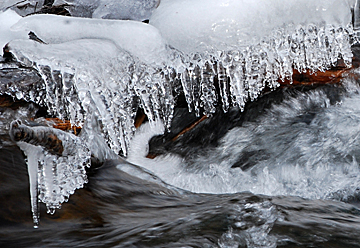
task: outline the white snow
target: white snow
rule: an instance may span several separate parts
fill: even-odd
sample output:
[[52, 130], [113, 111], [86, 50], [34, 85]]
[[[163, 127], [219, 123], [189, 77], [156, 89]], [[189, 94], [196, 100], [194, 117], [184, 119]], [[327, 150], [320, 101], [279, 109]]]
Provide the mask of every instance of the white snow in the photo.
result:
[[144, 62], [151, 64], [153, 63], [158, 64], [164, 61], [167, 56], [166, 51], [166, 45], [164, 40], [157, 29], [150, 25], [135, 21], [107, 20], [94, 19], [71, 17], [52, 15], [33, 15], [21, 19], [19, 22], [12, 26], [12, 30], [17, 31], [21, 31], [27, 34], [29, 31], [33, 31], [39, 38], [48, 43], [61, 43], [81, 39], [104, 39], [112, 41], [121, 48], [126, 50]]
[[277, 0], [272, 1], [264, 0], [162, 0], [160, 5], [154, 12], [150, 20], [151, 24], [159, 29], [161, 33], [171, 45], [185, 52], [190, 53], [212, 50], [229, 50], [233, 48], [244, 47], [259, 42], [261, 38], [271, 35], [274, 29], [290, 24], [295, 26], [300, 25], [325, 23], [344, 27], [351, 22], [351, 8], [354, 2], [345, 0], [289, 0], [285, 1]]
[[26, 39], [28, 35], [23, 32], [10, 30], [10, 27], [19, 21], [22, 17], [18, 15], [15, 11], [9, 9], [4, 12], [0, 12], [0, 49], [1, 49], [10, 41], [16, 39]]

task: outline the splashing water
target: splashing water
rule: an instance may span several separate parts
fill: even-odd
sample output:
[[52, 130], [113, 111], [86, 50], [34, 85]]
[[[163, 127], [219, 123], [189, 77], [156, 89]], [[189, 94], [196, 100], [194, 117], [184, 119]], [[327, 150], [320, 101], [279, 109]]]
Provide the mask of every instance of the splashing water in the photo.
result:
[[[145, 152], [148, 139], [162, 131], [161, 125], [151, 125], [145, 126], [138, 130], [132, 142], [128, 158], [130, 162], [141, 165], [172, 185], [198, 193], [231, 193], [249, 191], [255, 194], [300, 196], [310, 199], [334, 199], [347, 201], [358, 192], [360, 180], [360, 168], [359, 164], [360, 156], [360, 143], [358, 138], [360, 133], [359, 117], [360, 87], [346, 79], [343, 83], [346, 90], [336, 102], [332, 102], [331, 93], [327, 94], [325, 89], [320, 88], [306, 93], [298, 93], [295, 97], [291, 97], [279, 104], [274, 106], [263, 116], [254, 122], [247, 122], [241, 127], [236, 127], [230, 130], [222, 139], [219, 146], [215, 148], [203, 149], [190, 157], [180, 157], [174, 154], [163, 155], [152, 160], [139, 156]], [[344, 90], [333, 88], [334, 92]]]

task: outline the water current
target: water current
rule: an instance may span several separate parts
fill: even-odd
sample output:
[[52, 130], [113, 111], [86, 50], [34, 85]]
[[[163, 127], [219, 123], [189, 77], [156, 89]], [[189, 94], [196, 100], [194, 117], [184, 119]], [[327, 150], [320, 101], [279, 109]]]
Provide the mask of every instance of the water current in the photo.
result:
[[[359, 240], [358, 229], [360, 224], [359, 197], [359, 166], [358, 162], [359, 150], [358, 134], [360, 86], [352, 76], [347, 76], [340, 86], [321, 86], [314, 89], [282, 89], [262, 97], [242, 114], [245, 121], [234, 124], [219, 141], [219, 146], [198, 144], [185, 137], [177, 141], [192, 148], [186, 151], [176, 146], [168, 152], [153, 159], [146, 158], [148, 151], [155, 148], [148, 147], [148, 139], [165, 131], [161, 123], [144, 124], [135, 134], [127, 161], [119, 159], [110, 160], [98, 167], [88, 169], [88, 182], [83, 189], [77, 190], [61, 208], [52, 215], [45, 214], [46, 210], [41, 204], [41, 224], [39, 229], [32, 229], [25, 161], [21, 160], [20, 150], [5, 144], [1, 150], [2, 165], [2, 176], [4, 184], [12, 193], [19, 192], [10, 198], [2, 194], [2, 200], [24, 202], [22, 208], [3, 216], [0, 241], [6, 247], [60, 247], [64, 245], [74, 247], [292, 247], [358, 247]], [[3, 123], [15, 115], [25, 120], [30, 108], [25, 106], [20, 112], [3, 111]], [[271, 98], [273, 103], [264, 108], [260, 115], [253, 117], [251, 108], [257, 109], [257, 104], [268, 103]], [[222, 121], [230, 118], [219, 115], [208, 119], [209, 125], [218, 118]], [[210, 139], [220, 130], [212, 129], [202, 139]], [[191, 135], [195, 136], [202, 130], [199, 126]], [[254, 157], [254, 149], [262, 153]]]

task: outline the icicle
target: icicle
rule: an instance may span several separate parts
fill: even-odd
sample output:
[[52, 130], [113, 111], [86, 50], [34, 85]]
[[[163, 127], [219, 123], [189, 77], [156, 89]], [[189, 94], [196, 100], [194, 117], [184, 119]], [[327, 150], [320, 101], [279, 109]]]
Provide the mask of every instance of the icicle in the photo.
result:
[[30, 188], [31, 210], [32, 210], [33, 218], [34, 228], [38, 228], [40, 220], [39, 199], [38, 195], [39, 191], [38, 184], [38, 166], [39, 160], [38, 160], [42, 155], [42, 148], [36, 146], [30, 145], [24, 142], [18, 142], [18, 145], [24, 152], [27, 158], [28, 171]]
[[217, 64], [217, 75], [220, 92], [221, 99], [222, 104], [222, 108], [225, 113], [227, 112], [229, 108], [228, 91], [228, 79], [227, 74], [224, 67], [220, 61]]
[[201, 105], [204, 109], [204, 114], [207, 115], [211, 114], [215, 112], [215, 106], [217, 102], [217, 98], [214, 85], [214, 79], [210, 63], [206, 61], [204, 68], [200, 68], [202, 69], [201, 74], [201, 95], [200, 99], [201, 101]]
[[[335, 65], [341, 57], [347, 66], [351, 65], [352, 56], [350, 43], [353, 32], [351, 27], [341, 27], [323, 23], [317, 24], [296, 25], [290, 24], [274, 29], [270, 35], [263, 37], [259, 43], [243, 48], [215, 52], [211, 50], [200, 53], [184, 54], [168, 48], [168, 60], [161, 64], [151, 65], [140, 62], [132, 55], [110, 42], [99, 40], [79, 40], [61, 44], [43, 45], [32, 42], [19, 41], [10, 43], [11, 50], [18, 60], [26, 65], [35, 67], [43, 77], [44, 82], [29, 91], [24, 87], [15, 85], [4, 89], [5, 93], [13, 95], [18, 98], [33, 101], [48, 108], [49, 113], [58, 117], [70, 119], [72, 124], [84, 125], [89, 113], [94, 112], [102, 126], [102, 132], [110, 147], [117, 153], [121, 151], [126, 156], [129, 143], [134, 131], [134, 119], [137, 107], [135, 103], [139, 101], [150, 121], [161, 119], [169, 129], [174, 106], [173, 85], [180, 77], [182, 88], [190, 112], [194, 110], [196, 115], [213, 113], [216, 109], [217, 99], [221, 101], [224, 113], [233, 105], [243, 109], [247, 100], [254, 100], [259, 96], [266, 86], [273, 89], [279, 86], [278, 80], [292, 80], [293, 67], [301, 72], [324, 71]], [[216, 92], [213, 78], [217, 78], [219, 92]], [[89, 58], [89, 51], [98, 59]], [[30, 94], [21, 94], [27, 90]]]
[[[289, 24], [276, 29], [268, 36], [263, 37], [261, 42], [238, 50], [216, 51], [211, 50], [200, 53], [181, 54], [184, 71], [178, 64], [180, 60], [175, 60], [176, 68], [180, 68], [182, 88], [190, 111], [195, 110], [195, 114], [199, 114], [199, 106], [214, 110], [215, 106], [213, 95], [200, 94], [199, 100], [198, 86], [205, 90], [204, 77], [198, 78], [197, 74], [207, 75], [207, 78], [215, 77], [218, 79], [219, 99], [222, 103], [223, 111], [226, 112], [229, 108], [231, 103], [243, 109], [247, 100], [254, 101], [261, 94], [265, 87], [273, 89], [279, 86], [279, 81], [286, 81], [292, 82], [293, 68], [302, 73], [308, 71], [312, 73], [327, 70], [337, 65], [339, 58], [342, 58], [346, 66], [350, 68], [352, 59], [351, 44], [354, 34], [351, 26], [341, 27], [322, 23], [317, 25], [311, 23], [306, 25], [297, 25]], [[209, 113], [205, 109], [203, 113]]]
[[360, 30], [360, 4], [359, 0], [354, 0], [355, 2], [353, 9], [353, 21], [354, 31], [358, 33]]
[[12, 138], [24, 152], [27, 157], [27, 161], [30, 185], [31, 203], [34, 223], [34, 227], [39, 226], [39, 212], [38, 201], [42, 202], [46, 204], [48, 213], [54, 214], [56, 208], [60, 208], [62, 203], [66, 201], [71, 194], [77, 189], [82, 188], [87, 181], [85, 167], [90, 165], [90, 152], [81, 139], [75, 136], [53, 128], [45, 127], [28, 127], [17, 120], [11, 123], [10, 134]]

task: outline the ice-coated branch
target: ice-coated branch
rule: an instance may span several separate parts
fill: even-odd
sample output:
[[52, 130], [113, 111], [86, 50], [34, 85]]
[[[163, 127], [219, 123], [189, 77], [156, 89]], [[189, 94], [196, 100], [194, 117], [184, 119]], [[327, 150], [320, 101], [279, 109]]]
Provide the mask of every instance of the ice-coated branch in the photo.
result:
[[91, 153], [82, 139], [70, 133], [49, 127], [36, 126], [32, 127], [23, 124], [18, 120], [14, 120], [10, 126], [10, 136], [22, 150], [27, 158], [28, 171], [30, 186], [31, 203], [33, 215], [34, 225], [36, 228], [39, 223], [39, 212], [38, 201], [42, 202], [46, 204], [49, 213], [54, 213], [55, 209], [61, 207], [62, 203], [67, 201], [69, 197], [77, 189], [82, 188], [87, 181], [85, 167], [90, 166], [90, 161]]
[[54, 132], [54, 129], [49, 127], [29, 127], [23, 124], [18, 120], [11, 123], [10, 131], [10, 135], [12, 139], [16, 142], [25, 142], [35, 146], [40, 146], [44, 148], [51, 153], [61, 156], [64, 150], [64, 148], [61, 141]]

